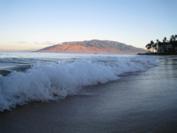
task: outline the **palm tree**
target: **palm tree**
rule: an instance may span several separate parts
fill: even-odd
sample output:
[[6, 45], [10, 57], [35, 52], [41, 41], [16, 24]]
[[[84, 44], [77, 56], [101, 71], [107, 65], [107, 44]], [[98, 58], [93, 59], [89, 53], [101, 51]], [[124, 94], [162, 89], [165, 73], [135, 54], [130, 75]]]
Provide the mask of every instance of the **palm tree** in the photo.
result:
[[156, 39], [156, 43], [158, 44], [160, 42], [159, 39]]
[[175, 35], [171, 35], [170, 40], [171, 43], [175, 41]]
[[154, 42], [152, 39], [150, 43], [151, 45], [155, 43]]
[[175, 41], [177, 41], [177, 35], [175, 35]]
[[171, 52], [175, 52], [175, 51], [176, 47], [175, 49], [176, 42], [175, 44], [176, 40], [175, 35], [171, 35], [170, 40], [170, 42], [169, 42], [172, 46]]
[[166, 36], [165, 38], [164, 36], [162, 43], [161, 49], [160, 52], [163, 53], [167, 51], [167, 46], [169, 43]]
[[156, 50], [157, 52], [158, 46], [159, 46], [161, 42], [160, 43], [159, 39], [156, 39], [156, 44], [155, 42], [153, 46], [154, 50]]
[[164, 54], [162, 53], [167, 54], [175, 54], [173, 53], [177, 54], [177, 34], [175, 35], [171, 35], [170, 39], [168, 41], [167, 38], [168, 37], [164, 37], [161, 43], [158, 38], [155, 43], [152, 41], [148, 44], [146, 46], [147, 49], [150, 50], [154, 50], [152, 51], [156, 52], [160, 54], [160, 53]]
[[175, 35], [175, 39], [174, 46], [174, 50], [177, 54], [177, 35]]
[[167, 41], [167, 37], [164, 37], [163, 39], [163, 43], [166, 43]]
[[152, 47], [153, 47], [154, 43], [151, 39], [150, 43], [147, 44], [146, 47], [149, 51]]
[[151, 46], [149, 42], [145, 47], [147, 48], [145, 49], [149, 49], [147, 50], [151, 49]]

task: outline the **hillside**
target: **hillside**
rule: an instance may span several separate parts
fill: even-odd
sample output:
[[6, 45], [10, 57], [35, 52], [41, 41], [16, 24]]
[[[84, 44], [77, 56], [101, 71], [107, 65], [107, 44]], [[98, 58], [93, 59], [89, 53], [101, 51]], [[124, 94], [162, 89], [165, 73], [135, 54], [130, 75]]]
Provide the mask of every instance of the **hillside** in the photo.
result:
[[144, 52], [144, 50], [139, 48], [138, 48], [128, 45], [114, 41], [102, 40], [92, 40], [88, 41], [79, 41], [69, 42], [65, 42], [41, 49], [39, 52], [51, 52], [68, 53], [100, 53], [105, 54], [103, 53], [114, 54], [135, 54]]

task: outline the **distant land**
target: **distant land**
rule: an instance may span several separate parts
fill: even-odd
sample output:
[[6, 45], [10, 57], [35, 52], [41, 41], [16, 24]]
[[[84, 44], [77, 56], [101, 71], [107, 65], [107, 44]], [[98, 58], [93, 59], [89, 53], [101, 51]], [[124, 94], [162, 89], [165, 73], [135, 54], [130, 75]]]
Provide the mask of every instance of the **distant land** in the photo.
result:
[[51, 46], [39, 50], [36, 52], [50, 52], [67, 53], [78, 53], [101, 54], [131, 54], [144, 53], [145, 51], [144, 49], [138, 48], [135, 47], [130, 45], [126, 45], [126, 44], [114, 41], [104, 40], [90, 40], [88, 41], [81, 41], [65, 42]]

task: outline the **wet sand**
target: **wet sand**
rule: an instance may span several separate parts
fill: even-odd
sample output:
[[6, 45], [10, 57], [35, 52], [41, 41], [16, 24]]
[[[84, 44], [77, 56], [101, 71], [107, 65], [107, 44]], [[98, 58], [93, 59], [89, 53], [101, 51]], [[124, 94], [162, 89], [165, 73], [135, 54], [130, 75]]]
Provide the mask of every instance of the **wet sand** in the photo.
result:
[[177, 57], [173, 56], [161, 57], [159, 66], [152, 68], [145, 72], [128, 75], [123, 76], [119, 81], [102, 85], [87, 88], [81, 91], [78, 95], [65, 98], [65, 99], [54, 102], [44, 103], [34, 103], [19, 107], [10, 112], [0, 113], [0, 133], [173, 133], [177, 132]]

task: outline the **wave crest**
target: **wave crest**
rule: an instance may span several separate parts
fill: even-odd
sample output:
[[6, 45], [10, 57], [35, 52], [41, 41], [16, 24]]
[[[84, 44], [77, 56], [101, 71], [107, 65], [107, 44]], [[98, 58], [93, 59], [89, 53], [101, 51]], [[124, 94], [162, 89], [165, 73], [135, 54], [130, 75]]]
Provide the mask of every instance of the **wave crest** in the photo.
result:
[[79, 90], [85, 86], [91, 85], [95, 85], [99, 83], [104, 83], [115, 80], [118, 80], [120, 75], [127, 72], [131, 72], [144, 71], [158, 63], [152, 58], [143, 56], [142, 57], [138, 56], [133, 57], [105, 57], [85, 59], [80, 59], [69, 61], [59, 61], [56, 63], [37, 63], [30, 69], [25, 72], [14, 72], [5, 77], [1, 76], [0, 79], [0, 111], [8, 110], [12, 108], [16, 107], [16, 105], [22, 105], [28, 102], [33, 101], [44, 101], [53, 100], [70, 95], [76, 94]]

